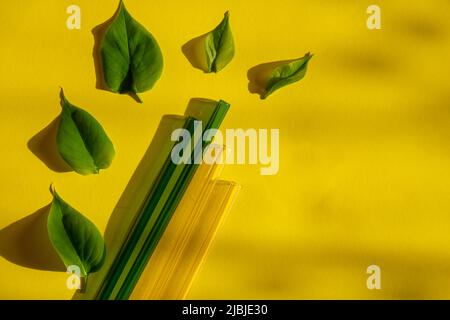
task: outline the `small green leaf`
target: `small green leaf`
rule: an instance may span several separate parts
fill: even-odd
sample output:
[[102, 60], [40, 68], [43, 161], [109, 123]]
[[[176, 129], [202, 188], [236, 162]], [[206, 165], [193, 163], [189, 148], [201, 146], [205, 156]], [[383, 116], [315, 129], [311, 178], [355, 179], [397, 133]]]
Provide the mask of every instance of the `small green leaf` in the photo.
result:
[[47, 219], [47, 228], [49, 239], [66, 267], [73, 265], [79, 266], [81, 272], [81, 276], [86, 278], [90, 273], [98, 271], [104, 262], [106, 253], [105, 244], [102, 236], [94, 224], [77, 211], [68, 204], [57, 194], [55, 190], [51, 190], [53, 195], [53, 199]]
[[116, 15], [107, 29], [100, 45], [100, 51], [102, 62], [102, 67], [105, 81], [110, 90], [117, 93], [128, 93], [135, 97], [141, 102], [137, 94], [151, 89], [162, 74], [163, 64], [163, 59], [161, 51], [154, 37], [140, 24], [130, 15], [121, 0], [117, 14]]
[[206, 60], [207, 64], [208, 72], [218, 72], [221, 70], [233, 59], [235, 51], [234, 42], [232, 34], [229, 23], [229, 15], [228, 10], [225, 14], [223, 19], [219, 25], [215, 29], [208, 33], [205, 39]]
[[66, 99], [61, 89], [61, 105], [62, 109], [59, 126], [57, 134], [57, 145], [58, 151], [62, 157], [69, 165], [76, 172], [83, 175], [98, 173], [100, 169], [104, 169], [110, 166], [115, 154], [115, 151], [112, 143], [106, 134], [103, 128], [94, 117], [84, 110], [73, 105]]
[[275, 91], [284, 86], [291, 84], [300, 80], [305, 76], [307, 69], [308, 63], [312, 56], [309, 52], [304, 57], [286, 62], [282, 64], [277, 66], [271, 73], [267, 82], [265, 89], [265, 94], [261, 96], [263, 100]]

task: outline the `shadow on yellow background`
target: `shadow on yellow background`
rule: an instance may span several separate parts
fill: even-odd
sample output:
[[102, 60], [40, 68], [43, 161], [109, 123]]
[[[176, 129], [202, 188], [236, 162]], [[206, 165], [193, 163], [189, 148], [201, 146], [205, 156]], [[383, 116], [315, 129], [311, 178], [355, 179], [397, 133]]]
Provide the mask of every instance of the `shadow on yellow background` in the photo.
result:
[[262, 100], [262, 98], [266, 92], [265, 87], [269, 78], [271, 75], [273, 70], [279, 66], [293, 61], [296, 59], [288, 59], [290, 60], [285, 60], [262, 63], [255, 66], [249, 69], [247, 73], [247, 77], [249, 81], [248, 86], [249, 93], [258, 94]]
[[205, 40], [208, 33], [202, 35], [194, 38], [185, 43], [182, 47], [182, 52], [191, 65], [195, 68], [201, 70], [206, 73], [208, 70], [206, 62]]
[[0, 231], [0, 255], [9, 261], [13, 263], [24, 267], [41, 270], [65, 272], [64, 265], [53, 248], [47, 234], [47, 217], [50, 205], [47, 205], [22, 219], [15, 222], [1, 230]]
[[64, 172], [69, 172], [73, 171], [67, 163], [63, 160], [57, 149], [56, 138], [60, 120], [60, 115], [48, 125], [40, 131], [29, 140], [27, 145], [29, 150], [47, 166], [50, 170], [61, 173]]
[[96, 88], [101, 90], [110, 91], [106, 84], [104, 79], [102, 61], [100, 52], [100, 48], [102, 40], [108, 28], [115, 18], [119, 12], [120, 6], [119, 6], [111, 17], [104, 22], [98, 25], [91, 30], [92, 34], [94, 38], [94, 46], [92, 51], [92, 55], [94, 64], [96, 79]]

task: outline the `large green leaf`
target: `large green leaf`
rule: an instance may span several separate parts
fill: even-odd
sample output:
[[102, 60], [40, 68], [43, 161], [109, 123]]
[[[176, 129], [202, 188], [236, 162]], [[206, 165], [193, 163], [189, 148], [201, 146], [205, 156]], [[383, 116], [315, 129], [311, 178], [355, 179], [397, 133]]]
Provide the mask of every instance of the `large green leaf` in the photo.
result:
[[131, 16], [121, 0], [118, 11], [106, 31], [101, 43], [100, 48], [104, 78], [107, 85], [111, 91], [119, 93], [128, 93], [134, 96], [141, 102], [137, 94], [148, 90], [152, 88], [161, 75], [163, 67], [163, 59], [161, 51], [154, 37], [140, 24]]
[[230, 27], [229, 20], [229, 12], [226, 12], [222, 21], [215, 29], [208, 33], [205, 39], [205, 44], [206, 56], [208, 72], [218, 72], [224, 68], [234, 57], [235, 49], [234, 42]]
[[106, 253], [105, 244], [102, 236], [94, 224], [77, 211], [68, 204], [57, 194], [55, 190], [51, 190], [53, 194], [53, 199], [47, 219], [47, 227], [49, 239], [66, 267], [73, 265], [79, 266], [82, 277], [86, 277], [91, 273], [100, 269], [104, 262]]
[[60, 154], [73, 170], [83, 175], [98, 173], [100, 169], [104, 169], [110, 166], [115, 154], [115, 151], [112, 143], [106, 134], [103, 128], [97, 120], [84, 110], [73, 105], [66, 99], [61, 90], [61, 105], [62, 109], [59, 126], [57, 134], [57, 147]]
[[307, 70], [308, 63], [312, 56], [309, 52], [304, 57], [286, 62], [278, 66], [272, 71], [266, 84], [265, 93], [262, 97], [264, 99], [274, 92], [280, 88], [298, 81], [302, 79], [305, 75]]

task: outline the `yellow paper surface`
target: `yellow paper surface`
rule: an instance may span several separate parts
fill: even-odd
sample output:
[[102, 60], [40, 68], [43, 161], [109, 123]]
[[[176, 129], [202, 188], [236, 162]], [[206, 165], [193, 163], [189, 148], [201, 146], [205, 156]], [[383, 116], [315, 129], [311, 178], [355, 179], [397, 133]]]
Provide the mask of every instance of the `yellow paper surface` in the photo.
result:
[[[140, 105], [130, 98], [95, 89], [96, 78], [92, 54], [94, 41], [91, 29], [113, 16], [118, 1], [62, 0], [32, 1], [17, 0], [2, 3], [0, 14], [0, 85], [1, 193], [0, 210], [0, 298], [71, 298], [74, 292], [66, 288], [67, 274], [58, 265], [45, 243], [26, 241], [35, 222], [52, 199], [47, 189], [52, 182], [69, 203], [82, 212], [104, 232], [109, 218], [164, 114], [183, 114], [190, 97], [201, 97], [225, 100], [232, 104], [222, 128], [280, 128], [280, 170], [276, 176], [261, 176], [258, 165], [225, 165], [222, 179], [238, 181], [243, 188], [228, 218], [218, 233], [204, 264], [194, 281], [188, 298], [287, 298], [291, 299], [310, 298], [450, 298], [450, 196], [449, 103], [448, 80], [450, 41], [450, 3], [444, 0], [424, 1], [375, 1], [381, 8], [382, 30], [369, 31], [366, 27], [368, 1], [255, 1], [149, 1], [127, 0], [126, 5], [133, 16], [150, 30], [160, 44], [165, 60], [164, 74], [151, 92], [141, 94], [144, 104]], [[69, 100], [88, 111], [100, 121], [116, 147], [117, 155], [111, 167], [95, 176], [81, 176], [72, 172], [60, 173], [49, 169], [26, 145], [59, 115], [59, 86], [63, 87]], [[229, 66], [217, 74], [204, 74], [190, 65], [181, 50], [182, 44], [216, 27], [226, 10], [230, 10], [230, 19], [236, 45], [236, 56]], [[301, 82], [282, 89], [263, 101], [248, 92], [247, 70], [261, 63], [299, 57], [310, 51], [314, 54], [306, 76]], [[366, 268], [373, 263], [381, 267], [382, 290], [368, 290]], [[81, 30], [66, 29], [67, 7], [75, 3], [81, 7]]]

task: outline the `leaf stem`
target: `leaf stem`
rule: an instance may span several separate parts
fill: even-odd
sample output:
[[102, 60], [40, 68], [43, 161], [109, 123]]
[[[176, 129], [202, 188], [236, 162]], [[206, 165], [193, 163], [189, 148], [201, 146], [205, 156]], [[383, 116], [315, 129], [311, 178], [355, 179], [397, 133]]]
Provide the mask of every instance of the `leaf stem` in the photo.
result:
[[133, 92], [129, 92], [129, 95], [139, 103], [143, 103], [142, 99], [141, 99], [137, 93]]

